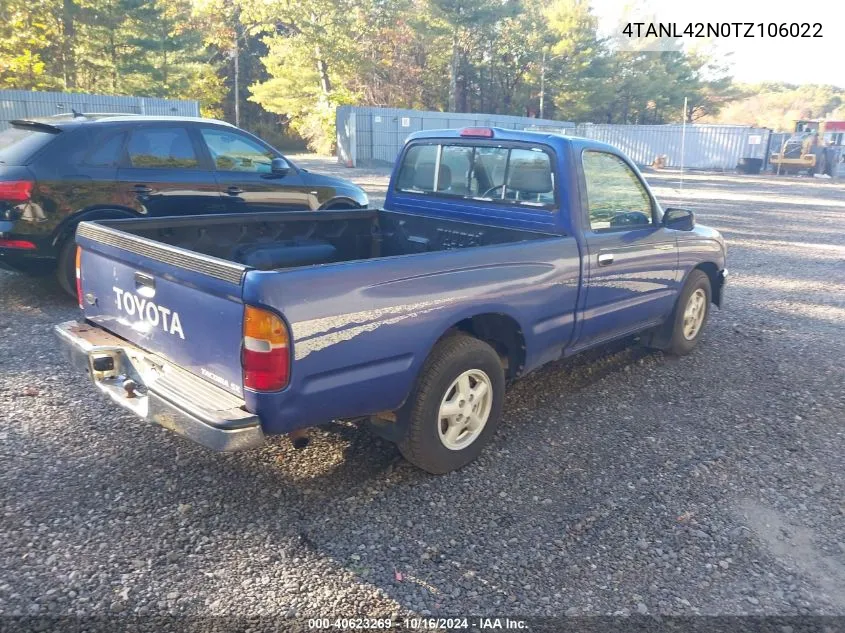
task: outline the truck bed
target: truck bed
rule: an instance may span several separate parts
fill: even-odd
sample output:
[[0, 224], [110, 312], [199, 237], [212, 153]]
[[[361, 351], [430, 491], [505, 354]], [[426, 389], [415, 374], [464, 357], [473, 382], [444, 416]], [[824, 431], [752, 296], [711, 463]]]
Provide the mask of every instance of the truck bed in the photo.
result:
[[[213, 216], [192, 216], [177, 218], [108, 221], [100, 223], [126, 233], [195, 253], [261, 270], [277, 270], [317, 264], [334, 263], [519, 242], [551, 237], [549, 233], [509, 228], [373, 209], [335, 211]], [[91, 231], [91, 227], [82, 227], [83, 236]]]

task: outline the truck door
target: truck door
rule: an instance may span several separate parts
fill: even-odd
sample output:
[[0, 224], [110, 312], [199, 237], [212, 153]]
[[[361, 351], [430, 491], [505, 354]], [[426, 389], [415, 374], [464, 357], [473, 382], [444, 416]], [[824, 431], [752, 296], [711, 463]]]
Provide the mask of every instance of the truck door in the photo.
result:
[[586, 209], [585, 225], [586, 259], [584, 269], [586, 292], [582, 311], [578, 347], [584, 347], [658, 323], [671, 312], [678, 287], [678, 251], [675, 233], [659, 224], [656, 204], [638, 173], [621, 157], [610, 152], [585, 150], [582, 155], [584, 193], [582, 197], [582, 208]]
[[225, 212], [225, 208], [212, 171], [195, 143], [191, 133], [183, 124], [158, 123], [137, 126], [131, 130], [123, 163], [118, 172], [118, 183], [127, 202], [141, 212], [152, 217], [161, 216], [188, 215]]

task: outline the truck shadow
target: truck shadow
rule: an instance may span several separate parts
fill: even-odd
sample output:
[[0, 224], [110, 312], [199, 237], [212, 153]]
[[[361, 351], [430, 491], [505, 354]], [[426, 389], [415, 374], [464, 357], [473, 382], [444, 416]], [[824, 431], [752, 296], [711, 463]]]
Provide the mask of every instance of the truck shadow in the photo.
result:
[[[334, 491], [340, 486], [345, 494], [355, 493], [356, 482], [365, 487], [374, 480], [402, 472], [402, 479], [408, 481], [426, 479], [430, 477], [405, 462], [395, 445], [374, 435], [362, 424], [336, 421], [328, 425], [312, 429], [309, 445], [303, 449], [295, 449], [287, 437], [271, 437], [264, 448], [254, 454], [268, 475], [277, 477], [286, 483], [312, 483]], [[642, 346], [637, 337], [630, 337], [594, 349], [574, 357], [550, 363], [527, 377], [509, 385], [499, 432], [493, 443], [494, 447], [513, 424], [510, 414], [516, 402], [521, 408], [542, 405], [545, 401], [559, 398], [562, 392], [576, 396], [581, 391], [617, 372], [628, 372], [634, 364], [647, 362], [660, 363], [663, 357], [662, 353]], [[557, 389], [551, 390], [538, 388], [549, 381], [558, 383]], [[251, 469], [257, 463], [251, 460], [243, 466]]]
[[53, 275], [32, 276], [0, 269], [0, 286], [2, 290], [0, 294], [0, 309], [5, 313], [36, 313], [42, 315], [63, 315], [66, 311], [72, 314], [66, 318], [75, 318], [78, 308], [75, 299], [63, 292]]

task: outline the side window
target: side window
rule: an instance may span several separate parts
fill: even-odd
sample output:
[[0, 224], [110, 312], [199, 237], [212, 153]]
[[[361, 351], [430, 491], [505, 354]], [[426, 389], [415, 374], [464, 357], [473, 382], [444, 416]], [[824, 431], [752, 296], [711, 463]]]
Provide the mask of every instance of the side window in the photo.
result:
[[201, 132], [204, 140], [210, 152], [217, 171], [251, 172], [256, 173], [271, 173], [271, 161], [277, 157], [275, 153], [250, 138], [237, 133], [219, 129], [203, 128]]
[[651, 200], [646, 190], [636, 175], [624, 161], [617, 156], [605, 152], [585, 151], [582, 158], [586, 184], [590, 224], [592, 230], [608, 229], [635, 226], [647, 226], [653, 223]]
[[405, 154], [397, 179], [397, 189], [404, 191], [417, 192], [434, 192], [434, 174], [437, 157], [437, 145], [413, 145]]
[[196, 169], [200, 165], [188, 133], [186, 129], [177, 127], [163, 127], [161, 128], [140, 128], [132, 131], [127, 150], [131, 166], [139, 168], [155, 168]]
[[117, 165], [120, 160], [120, 155], [125, 137], [125, 131], [98, 136], [95, 140], [94, 147], [82, 161], [84, 165], [94, 167], [112, 167]]

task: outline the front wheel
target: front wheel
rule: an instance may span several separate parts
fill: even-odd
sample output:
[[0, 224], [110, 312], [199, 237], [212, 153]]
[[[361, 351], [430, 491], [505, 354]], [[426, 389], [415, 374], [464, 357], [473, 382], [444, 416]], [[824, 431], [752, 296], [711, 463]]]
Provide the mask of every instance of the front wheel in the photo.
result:
[[406, 430], [398, 445], [401, 453], [409, 462], [432, 474], [442, 474], [459, 469], [475, 459], [494, 434], [501, 415], [505, 385], [504, 372], [498, 355], [494, 349], [484, 342], [464, 334], [458, 334], [442, 340], [437, 344], [427, 360], [406, 405], [399, 411], [400, 425]]
[[685, 355], [690, 353], [695, 347], [700, 339], [705, 324], [709, 315], [712, 293], [710, 280], [707, 274], [697, 269], [691, 272], [678, 300], [674, 313], [670, 318], [671, 328], [671, 335], [665, 351], [675, 355]]

